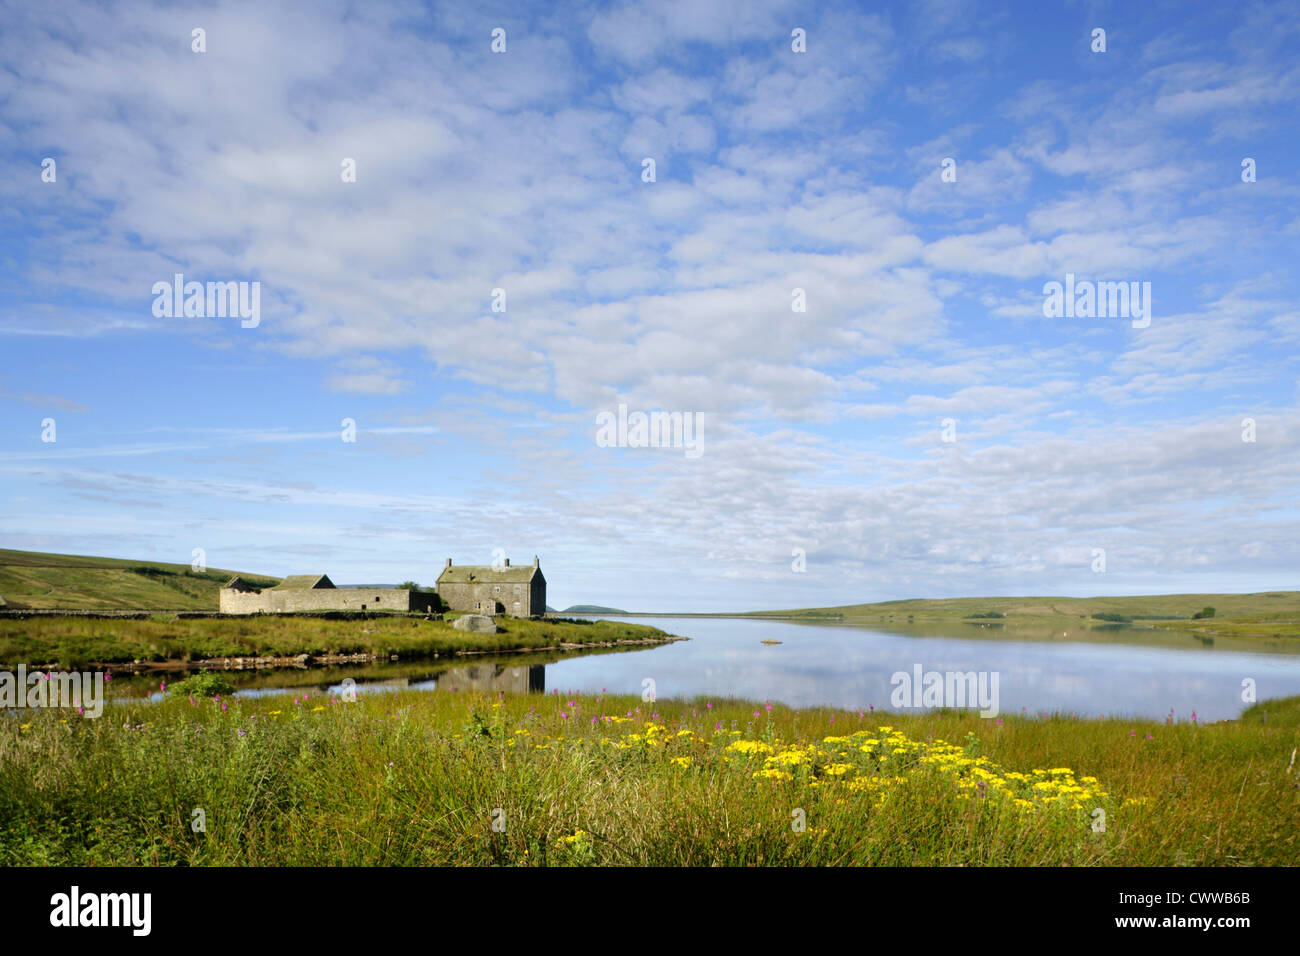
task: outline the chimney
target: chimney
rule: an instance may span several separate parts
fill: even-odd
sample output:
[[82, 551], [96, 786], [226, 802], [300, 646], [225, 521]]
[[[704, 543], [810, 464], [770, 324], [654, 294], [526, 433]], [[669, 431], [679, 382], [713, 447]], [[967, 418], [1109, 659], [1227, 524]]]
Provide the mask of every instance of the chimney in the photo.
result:
[[534, 568], [539, 568], [539, 559], [537, 555], [535, 555], [533, 565]]
[[445, 569], [448, 569], [452, 567], [452, 559], [448, 557], [446, 561]]
[[510, 567], [510, 559], [506, 558], [504, 561], [504, 566], [506, 567]]

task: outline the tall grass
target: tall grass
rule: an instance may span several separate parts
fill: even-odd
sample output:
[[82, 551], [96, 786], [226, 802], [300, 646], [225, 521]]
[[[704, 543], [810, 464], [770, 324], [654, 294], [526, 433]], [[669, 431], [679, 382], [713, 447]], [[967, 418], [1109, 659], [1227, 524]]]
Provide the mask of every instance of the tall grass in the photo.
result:
[[[629, 697], [525, 695], [493, 697], [441, 691], [365, 695], [355, 704], [327, 699], [186, 700], [112, 706], [96, 721], [57, 711], [26, 712], [0, 721], [0, 864], [161, 865], [622, 865], [1215, 865], [1300, 863], [1300, 770], [1286, 768], [1297, 739], [1296, 707], [1275, 706], [1269, 719], [1207, 725], [1012, 717], [999, 724], [956, 712], [906, 717], [831, 710], [803, 711], [717, 699], [647, 703]], [[975, 766], [1040, 781], [1069, 767], [1091, 792], [1082, 800], [1050, 790], [1029, 809], [976, 782]], [[1095, 809], [1105, 810], [1105, 832], [1094, 832]], [[197, 807], [204, 811], [205, 832], [192, 829]]]

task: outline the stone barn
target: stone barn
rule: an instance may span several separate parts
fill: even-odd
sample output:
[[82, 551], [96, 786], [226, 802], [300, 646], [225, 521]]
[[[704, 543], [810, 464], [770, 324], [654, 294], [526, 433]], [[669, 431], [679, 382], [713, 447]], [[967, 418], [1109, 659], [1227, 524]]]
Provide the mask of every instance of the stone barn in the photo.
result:
[[258, 589], [237, 575], [219, 591], [219, 611], [230, 614], [283, 613], [330, 610], [421, 612], [440, 611], [438, 599], [433, 594], [402, 589], [372, 588], [337, 588], [325, 574], [289, 576], [273, 587]]
[[543, 616], [546, 608], [546, 581], [540, 569], [539, 560], [535, 555], [532, 566], [511, 566], [508, 559], [500, 566], [454, 565], [449, 557], [437, 581], [437, 593], [450, 610], [491, 615], [504, 614], [516, 617]]

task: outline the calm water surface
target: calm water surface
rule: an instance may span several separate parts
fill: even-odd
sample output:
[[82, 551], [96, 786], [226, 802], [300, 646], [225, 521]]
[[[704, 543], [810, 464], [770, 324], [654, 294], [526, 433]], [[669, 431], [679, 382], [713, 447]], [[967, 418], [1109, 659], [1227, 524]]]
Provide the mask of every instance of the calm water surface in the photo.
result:
[[[637, 620], [693, 639], [637, 653], [597, 659], [571, 658], [546, 667], [547, 688], [639, 693], [643, 678], [653, 678], [658, 697], [723, 696], [778, 701], [801, 708], [823, 705], [891, 710], [892, 675], [920, 664], [925, 671], [998, 671], [1001, 713], [1069, 712], [1084, 715], [1166, 717], [1172, 709], [1176, 718], [1215, 720], [1236, 717], [1249, 705], [1242, 701], [1242, 679], [1253, 678], [1258, 700], [1300, 694], [1300, 655], [1222, 649], [1182, 633], [1092, 632], [1088, 641], [1000, 639], [992, 628], [974, 637], [917, 636], [865, 629], [743, 620], [646, 618]], [[781, 640], [781, 645], [763, 646], [762, 638]], [[1151, 640], [1154, 645], [1126, 641]]]
[[[1257, 699], [1300, 695], [1300, 654], [1214, 645], [1184, 633], [1123, 631], [1087, 633], [1087, 639], [1028, 640], [971, 626], [972, 636], [938, 636], [843, 627], [734, 619], [633, 618], [691, 640], [616, 653], [553, 655], [543, 663], [510, 654], [457, 662], [404, 663], [369, 667], [357, 683], [359, 692], [454, 689], [641, 694], [644, 679], [653, 679], [657, 697], [736, 697], [784, 703], [797, 708], [824, 706], [891, 711], [892, 674], [919, 666], [925, 671], [998, 672], [1000, 709], [1003, 714], [1065, 711], [1086, 716], [1190, 717], [1194, 711], [1200, 721], [1234, 718], [1249, 705], [1242, 700], [1244, 678], [1254, 679]], [[305, 671], [300, 681], [282, 672], [241, 676], [238, 696], [337, 692], [347, 669], [333, 668], [326, 672]], [[762, 645], [763, 638], [782, 641], [777, 645]]]

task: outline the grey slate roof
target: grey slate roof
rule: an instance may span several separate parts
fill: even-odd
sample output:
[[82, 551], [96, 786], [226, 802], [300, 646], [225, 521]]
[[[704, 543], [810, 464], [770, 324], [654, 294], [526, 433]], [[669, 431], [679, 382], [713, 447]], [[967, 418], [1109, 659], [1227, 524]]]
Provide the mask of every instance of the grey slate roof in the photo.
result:
[[529, 565], [503, 567], [464, 565], [444, 568], [437, 580], [437, 584], [450, 583], [527, 583], [532, 581], [535, 574], [539, 573], [540, 568]]
[[284, 578], [279, 584], [275, 585], [274, 589], [286, 590], [291, 589], [320, 589], [325, 588], [332, 589], [336, 587], [326, 574], [317, 575], [292, 575]]

